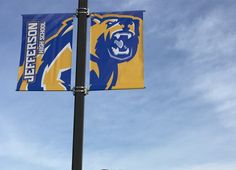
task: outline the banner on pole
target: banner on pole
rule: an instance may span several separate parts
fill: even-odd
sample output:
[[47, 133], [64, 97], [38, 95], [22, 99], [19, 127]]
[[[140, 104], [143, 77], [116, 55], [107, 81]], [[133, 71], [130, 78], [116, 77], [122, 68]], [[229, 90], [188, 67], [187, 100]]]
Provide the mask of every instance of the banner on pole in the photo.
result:
[[71, 78], [72, 56], [72, 45], [73, 23], [73, 14], [38, 14], [34, 15], [23, 15], [22, 43], [21, 50], [20, 63], [18, 73], [17, 91], [64, 91], [71, 90]]
[[91, 35], [90, 58], [90, 90], [102, 90], [129, 89], [144, 88], [144, 73], [143, 50], [143, 11], [127, 11], [129, 12], [95, 13], [91, 14]]

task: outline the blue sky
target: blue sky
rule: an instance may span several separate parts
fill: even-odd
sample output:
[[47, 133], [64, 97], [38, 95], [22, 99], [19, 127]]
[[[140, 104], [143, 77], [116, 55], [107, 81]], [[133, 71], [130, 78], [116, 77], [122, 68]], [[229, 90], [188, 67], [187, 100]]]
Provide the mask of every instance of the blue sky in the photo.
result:
[[[97, 92], [92, 92], [86, 97], [85, 114], [84, 159], [84, 170], [99, 170], [103, 168], [114, 170], [229, 170], [236, 170], [236, 94], [235, 90], [236, 84], [236, 50], [235, 46], [236, 42], [236, 2], [232, 0], [177, 0], [173, 1], [163, 0], [94, 0], [89, 3], [90, 11], [105, 11], [146, 10], [144, 26], [145, 62], [145, 90]], [[43, 0], [37, 1], [29, 0], [13, 1], [0, 0], [1, 28], [0, 51], [2, 55], [2, 65], [0, 69], [0, 76], [2, 81], [0, 88], [0, 170], [71, 170], [71, 162], [73, 107], [74, 98], [70, 92], [47, 92], [42, 93], [32, 92], [27, 93], [15, 92], [18, 66], [20, 54], [21, 32], [21, 14], [42, 13], [74, 12], [77, 6], [77, 1], [55, 0]]]

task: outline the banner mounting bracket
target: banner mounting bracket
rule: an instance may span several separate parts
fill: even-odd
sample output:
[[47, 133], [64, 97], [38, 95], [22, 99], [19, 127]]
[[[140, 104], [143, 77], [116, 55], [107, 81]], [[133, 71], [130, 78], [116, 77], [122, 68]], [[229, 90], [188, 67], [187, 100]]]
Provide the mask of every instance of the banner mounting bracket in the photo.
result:
[[80, 14], [86, 14], [88, 18], [90, 16], [89, 9], [87, 8], [79, 8], [77, 9], [76, 10], [76, 16], [78, 19], [79, 15]]
[[77, 93], [81, 93], [85, 95], [85, 96], [88, 95], [89, 89], [88, 89], [84, 86], [75, 86], [72, 90], [74, 95]]

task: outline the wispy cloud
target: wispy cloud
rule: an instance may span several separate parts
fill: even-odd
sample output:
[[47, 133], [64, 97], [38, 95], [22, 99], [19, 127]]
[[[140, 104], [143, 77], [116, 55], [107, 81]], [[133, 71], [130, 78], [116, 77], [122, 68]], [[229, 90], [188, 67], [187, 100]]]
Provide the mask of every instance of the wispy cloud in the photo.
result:
[[[142, 9], [146, 10], [144, 23], [145, 27], [145, 69], [146, 75], [145, 80], [147, 89], [138, 91], [93, 92], [86, 97], [85, 114], [85, 169], [96, 170], [103, 168], [129, 170], [147, 170], [151, 169], [170, 170], [232, 170], [236, 169], [234, 161], [235, 155], [236, 94], [234, 88], [236, 84], [235, 49], [236, 40], [235, 3], [231, 1], [209, 0], [180, 0], [176, 1], [150, 0], [145, 1], [141, 0], [115, 1], [96, 0], [89, 2], [90, 11], [114, 11]], [[70, 169], [71, 147], [67, 148], [55, 142], [66, 136], [65, 141], [71, 142], [71, 129], [73, 106], [72, 96], [50, 93], [25, 94], [14, 93], [17, 71], [19, 51], [20, 26], [16, 27], [14, 25], [21, 22], [20, 13], [66, 12], [76, 8], [77, 0], [67, 6], [68, 2], [64, 1], [55, 6], [55, 2], [41, 1], [36, 3], [28, 1], [6, 2], [1, 7], [1, 13], [5, 15], [10, 6], [15, 13], [9, 12], [15, 17], [19, 17], [8, 21], [8, 26], [4, 26], [2, 34], [8, 37], [13, 31], [19, 36], [11, 39], [4, 37], [0, 49], [6, 59], [0, 70], [0, 75], [7, 82], [1, 83], [1, 93], [2, 99], [0, 105], [0, 163], [2, 169], [12, 170], [19, 169], [61, 170]], [[49, 136], [53, 136], [55, 131], [54, 141]], [[44, 103], [41, 107], [37, 104]], [[9, 71], [6, 77], [6, 70]]]
[[221, 162], [223, 163], [209, 163], [197, 165], [193, 165], [188, 167], [187, 166], [182, 168], [173, 168], [173, 170], [187, 170], [185, 169], [192, 170], [235, 170], [236, 168], [236, 164], [234, 163], [227, 163]]
[[[178, 49], [182, 49], [189, 52], [192, 60], [197, 60], [195, 61], [203, 62], [206, 60], [211, 61], [218, 60], [223, 58], [227, 61], [233, 57], [235, 53], [235, 49], [234, 47], [236, 39], [235, 32], [234, 28], [235, 24], [232, 18], [232, 13], [230, 10], [226, 12], [225, 10], [216, 9], [207, 15], [198, 17], [197, 19], [193, 21], [188, 25], [182, 25], [177, 28], [176, 32], [178, 39], [176, 46]], [[225, 62], [224, 60], [220, 62]]]
[[188, 58], [189, 64], [191, 64], [193, 69], [192, 71], [194, 75], [193, 86], [193, 90], [197, 93], [201, 94], [203, 101], [213, 105], [212, 112], [217, 112], [219, 120], [225, 127], [229, 127], [236, 128], [236, 94], [234, 88], [236, 84], [235, 78], [236, 74], [235, 63], [235, 57], [236, 51], [235, 47], [236, 41], [236, 33], [235, 29], [236, 24], [232, 18], [233, 12], [231, 8], [227, 8], [227, 10], [223, 9], [218, 9], [214, 10], [207, 15], [200, 17], [194, 21], [193, 21], [191, 25], [181, 25], [177, 30], [177, 39], [176, 48], [185, 51], [189, 57]]
[[[93, 144], [97, 147], [91, 147], [92, 143], [88, 143], [85, 161], [86, 167], [93, 170], [101, 168], [139, 170], [153, 169], [172, 170], [210, 170], [214, 168], [218, 170], [235, 169], [235, 164], [231, 163], [236, 152], [231, 149], [235, 142], [235, 136], [234, 132], [236, 121], [235, 109], [236, 105], [234, 88], [236, 84], [234, 80], [236, 71], [234, 62], [236, 37], [233, 7], [217, 5], [205, 10], [209, 5], [204, 1], [196, 2], [190, 1], [188, 5], [183, 1], [170, 6], [169, 2], [158, 1], [157, 12], [154, 22], [148, 21], [152, 28], [147, 30], [152, 41], [149, 45], [155, 48], [151, 53], [148, 47], [146, 58], [148, 64], [146, 82], [148, 86], [144, 94], [129, 94], [117, 97], [113, 94], [112, 105], [108, 105], [109, 93], [103, 100], [100, 96], [97, 103], [94, 99], [92, 105], [98, 107], [89, 109], [91, 116], [89, 125], [97, 125], [96, 130], [88, 129], [88, 136], [94, 136]], [[157, 47], [163, 45], [163, 49]], [[131, 7], [133, 1], [130, 1]]]
[[[49, 143], [44, 145], [38, 138], [37, 140], [26, 137], [23, 134], [20, 127], [14, 123], [1, 116], [0, 123], [0, 133], [1, 137], [0, 144], [0, 155], [1, 159], [8, 160], [16, 160], [24, 163], [22, 166], [17, 168], [22, 169], [28, 165], [34, 165], [36, 170], [36, 167], [50, 170], [53, 169], [63, 170], [64, 169], [69, 169], [70, 165], [70, 158], [66, 157], [66, 153], [63, 153], [63, 149], [57, 148]], [[15, 165], [10, 163], [6, 169], [14, 169]]]
[[[217, 148], [215, 144], [217, 142], [215, 141], [211, 143], [215, 146], [210, 146], [205, 148], [199, 149], [206, 141], [204, 138], [200, 138], [198, 141], [193, 141], [197, 139], [193, 137], [190, 141], [189, 136], [185, 136], [181, 139], [176, 138], [177, 142], [175, 141], [169, 141], [164, 145], [160, 147], [156, 147], [147, 149], [144, 147], [134, 151], [116, 150], [109, 150], [109, 149], [97, 151], [90, 152], [85, 154], [85, 169], [89, 169], [93, 170], [106, 168], [109, 169], [126, 170], [124, 169], [135, 170], [137, 169], [142, 170], [153, 169], [176, 170], [224, 170], [227, 166], [227, 170], [233, 170], [236, 166], [232, 159], [231, 161], [227, 161], [220, 159], [216, 160], [217, 151], [212, 151]], [[201, 142], [197, 145], [196, 142]]]

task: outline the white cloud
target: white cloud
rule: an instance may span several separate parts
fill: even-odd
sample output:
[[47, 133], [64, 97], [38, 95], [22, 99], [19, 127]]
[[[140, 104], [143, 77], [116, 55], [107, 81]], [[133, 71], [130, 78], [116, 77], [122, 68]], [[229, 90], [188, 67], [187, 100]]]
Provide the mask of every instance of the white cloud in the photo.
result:
[[207, 60], [220, 60], [218, 59], [224, 60], [230, 57], [234, 56], [236, 50], [235, 47], [236, 38], [235, 31], [232, 27], [233, 26], [231, 22], [232, 18], [229, 17], [224, 9], [222, 12], [221, 10], [216, 10], [205, 16], [199, 17], [190, 24], [188, 25], [183, 25], [179, 27], [176, 31], [178, 39], [176, 46], [179, 49], [185, 50], [189, 52], [193, 61], [203, 62]]
[[193, 84], [193, 92], [197, 93], [202, 96], [202, 101], [212, 105], [212, 111], [217, 113], [220, 122], [226, 127], [230, 127], [236, 129], [236, 91], [235, 93], [236, 82], [235, 78], [236, 74], [236, 68], [235, 58], [236, 50], [235, 46], [236, 42], [236, 33], [235, 29], [236, 25], [231, 17], [232, 11], [230, 9], [218, 9], [211, 12], [208, 15], [200, 17], [192, 22], [191, 25], [182, 25], [176, 29], [177, 38], [176, 49], [185, 51], [188, 56], [188, 61], [191, 66], [192, 64]]
[[235, 170], [236, 168], [236, 164], [234, 163], [207, 163], [205, 164], [193, 165], [189, 167], [190, 166], [187, 166], [183, 168], [179, 168], [177, 169], [173, 168], [173, 170]]
[[218, 117], [221, 123], [226, 127], [230, 127], [235, 129], [236, 131], [236, 95], [235, 91], [236, 83], [235, 78], [236, 74], [236, 70], [235, 68], [231, 68], [228, 70], [223, 70], [216, 72], [212, 72], [201, 75], [196, 78], [194, 84], [194, 89], [197, 92], [201, 93], [204, 100], [206, 102], [213, 104], [214, 110], [218, 113]]
[[[236, 170], [236, 164], [229, 161], [212, 162], [208, 161], [209, 157], [205, 160], [205, 152], [202, 149], [201, 151], [192, 145], [192, 148], [188, 148], [189, 144], [183, 143], [178, 143], [172, 142], [172, 145], [168, 145], [157, 148], [150, 148], [147, 150], [144, 148], [140, 148], [140, 150], [132, 151], [134, 152], [129, 151], [125, 151], [121, 152], [116, 150], [103, 150], [98, 152], [94, 151], [85, 154], [85, 160], [84, 169], [97, 170], [97, 169], [124, 170], [128, 169], [129, 170], [150, 170], [154, 169], [169, 170]], [[198, 163], [199, 157], [197, 156], [202, 156], [202, 161]], [[197, 160], [191, 160], [195, 158]], [[202, 153], [199, 152], [203, 151]]]
[[151, 0], [144, 0], [146, 1], [140, 0], [126, 0], [122, 6], [121, 9], [131, 8], [135, 9], [135, 8], [137, 9], [138, 7], [144, 10], [150, 9], [152, 6], [150, 6], [156, 2], [157, 1]]
[[[5, 159], [3, 160], [13, 160], [17, 161], [24, 162], [24, 166], [33, 164], [36, 167], [41, 167], [41, 169], [56, 169], [61, 170], [68, 169], [69, 166], [70, 168], [70, 159], [66, 158], [64, 152], [63, 154], [61, 149], [56, 149], [55, 146], [51, 146], [50, 144], [46, 145], [42, 143], [39, 139], [38, 142], [33, 141], [36, 139], [30, 139], [21, 135], [20, 131], [21, 132], [19, 127], [15, 125], [12, 121], [9, 121], [1, 116], [0, 123], [0, 133], [1, 137], [0, 144], [0, 157]], [[13, 169], [14, 165], [14, 164], [8, 166], [8, 169]], [[21, 169], [20, 167], [17, 168]]]

